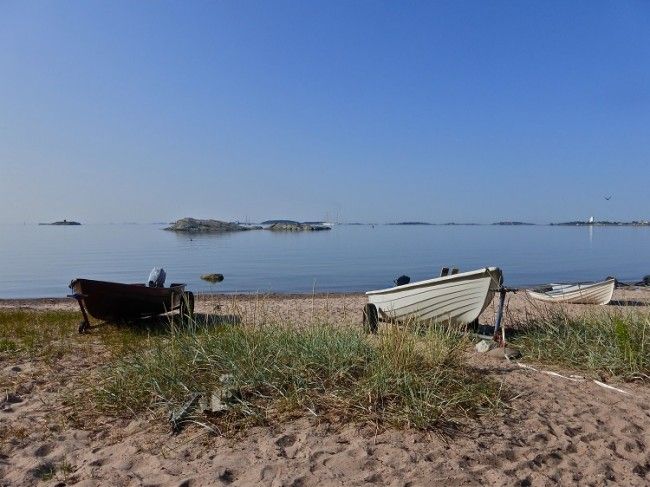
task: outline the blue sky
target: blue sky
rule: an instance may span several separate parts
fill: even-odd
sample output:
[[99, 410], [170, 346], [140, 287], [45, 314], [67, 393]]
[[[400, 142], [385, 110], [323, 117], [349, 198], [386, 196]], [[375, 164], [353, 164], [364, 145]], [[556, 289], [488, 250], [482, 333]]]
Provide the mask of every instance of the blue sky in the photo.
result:
[[349, 221], [395, 221], [404, 220], [488, 222], [507, 219], [543, 222], [583, 218], [650, 219], [650, 2], [516, 2], [242, 1], [220, 2], [36, 2], [0, 1], [0, 222], [34, 222], [65, 218], [89, 222], [166, 222], [184, 216], [260, 220], [270, 218], [322, 219], [327, 215]]

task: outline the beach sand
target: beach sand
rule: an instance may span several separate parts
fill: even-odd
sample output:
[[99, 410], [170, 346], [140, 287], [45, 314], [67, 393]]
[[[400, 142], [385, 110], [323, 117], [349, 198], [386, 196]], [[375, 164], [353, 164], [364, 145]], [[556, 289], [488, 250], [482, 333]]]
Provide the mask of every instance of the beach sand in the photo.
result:
[[[472, 424], [451, 437], [408, 430], [379, 430], [367, 425], [331, 424], [309, 415], [292, 422], [271, 427], [255, 427], [236, 437], [221, 437], [198, 425], [190, 425], [177, 435], [171, 435], [167, 422], [158, 418], [118, 419], [104, 416], [85, 418], [75, 409], [77, 378], [96, 365], [103, 350], [92, 340], [83, 347], [97, 347], [96, 354], [71, 353], [57, 359], [11, 358], [0, 354], [0, 383], [4, 389], [0, 409], [0, 485], [259, 485], [282, 486], [326, 485], [648, 485], [650, 481], [650, 386], [646, 383], [613, 383], [626, 393], [600, 387], [590, 380], [576, 381], [521, 367], [502, 358], [473, 354], [469, 363], [517, 393], [502, 414]], [[345, 326], [360, 326], [363, 295], [326, 295], [226, 296], [198, 296], [198, 315], [217, 312], [224, 317], [238, 316], [247, 322], [264, 321], [271, 315], [301, 323], [337, 322]], [[76, 309], [76, 303], [70, 299], [0, 300], [0, 309]], [[507, 326], [515, 327], [539, 310], [521, 293], [509, 297]], [[615, 301], [626, 306], [607, 306], [611, 312], [650, 304], [649, 290], [616, 290]], [[575, 305], [566, 308], [572, 313], [587, 313], [594, 307]], [[492, 322], [497, 301], [482, 316], [483, 321]], [[551, 369], [568, 377], [576, 371]], [[51, 479], [43, 473], [56, 470]]]

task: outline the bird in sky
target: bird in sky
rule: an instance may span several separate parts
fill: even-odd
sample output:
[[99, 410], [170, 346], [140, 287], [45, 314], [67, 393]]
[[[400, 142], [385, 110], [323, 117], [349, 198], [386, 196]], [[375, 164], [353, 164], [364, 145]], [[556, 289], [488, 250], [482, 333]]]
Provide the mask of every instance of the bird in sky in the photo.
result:
[[604, 196], [605, 200], [609, 201], [612, 197], [611, 195], [609, 196]]

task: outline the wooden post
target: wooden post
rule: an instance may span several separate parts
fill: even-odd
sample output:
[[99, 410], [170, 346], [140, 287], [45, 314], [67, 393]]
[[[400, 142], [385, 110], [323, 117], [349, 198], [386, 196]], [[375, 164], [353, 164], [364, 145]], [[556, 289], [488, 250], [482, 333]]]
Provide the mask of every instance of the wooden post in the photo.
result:
[[499, 335], [499, 331], [503, 315], [506, 294], [507, 292], [506, 288], [501, 287], [499, 290], [499, 295], [500, 297], [495, 326], [493, 338], [503, 346], [505, 346], [505, 332], [502, 339]]

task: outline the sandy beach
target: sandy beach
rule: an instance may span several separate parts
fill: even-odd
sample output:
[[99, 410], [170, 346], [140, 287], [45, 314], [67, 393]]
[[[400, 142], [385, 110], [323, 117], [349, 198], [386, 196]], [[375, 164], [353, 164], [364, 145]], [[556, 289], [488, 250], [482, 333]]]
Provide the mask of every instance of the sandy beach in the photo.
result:
[[[648, 485], [650, 478], [650, 390], [647, 382], [608, 383], [619, 390], [599, 386], [590, 379], [575, 379], [576, 371], [539, 365], [523, 357], [519, 362], [537, 369], [525, 368], [502, 357], [470, 352], [470, 364], [485, 375], [494, 378], [516, 394], [499, 414], [470, 423], [450, 437], [416, 430], [378, 429], [366, 424], [335, 423], [307, 414], [287, 423], [255, 428], [233, 436], [222, 436], [198, 424], [189, 424], [180, 434], [171, 435], [168, 423], [159, 417], [120, 418], [82, 413], [76, 405], [84, 401], [82, 376], [105, 361], [105, 352], [92, 333], [71, 341], [69, 353], [53, 358], [0, 355], [0, 381], [3, 391], [0, 415], [0, 485], [267, 485], [278, 486], [327, 485]], [[269, 316], [301, 323], [337, 322], [344, 326], [360, 326], [364, 295], [198, 296], [196, 313], [235, 317], [249, 323], [268, 322]], [[76, 303], [66, 299], [0, 300], [0, 310], [76, 310]], [[649, 290], [618, 290], [607, 312], [616, 313], [629, 308], [645, 310], [650, 303]], [[540, 311], [521, 292], [508, 298], [507, 326], [516, 327], [527, 317]], [[592, 312], [590, 306], [574, 305], [567, 308], [570, 313]], [[482, 315], [483, 322], [492, 322], [496, 302]]]

